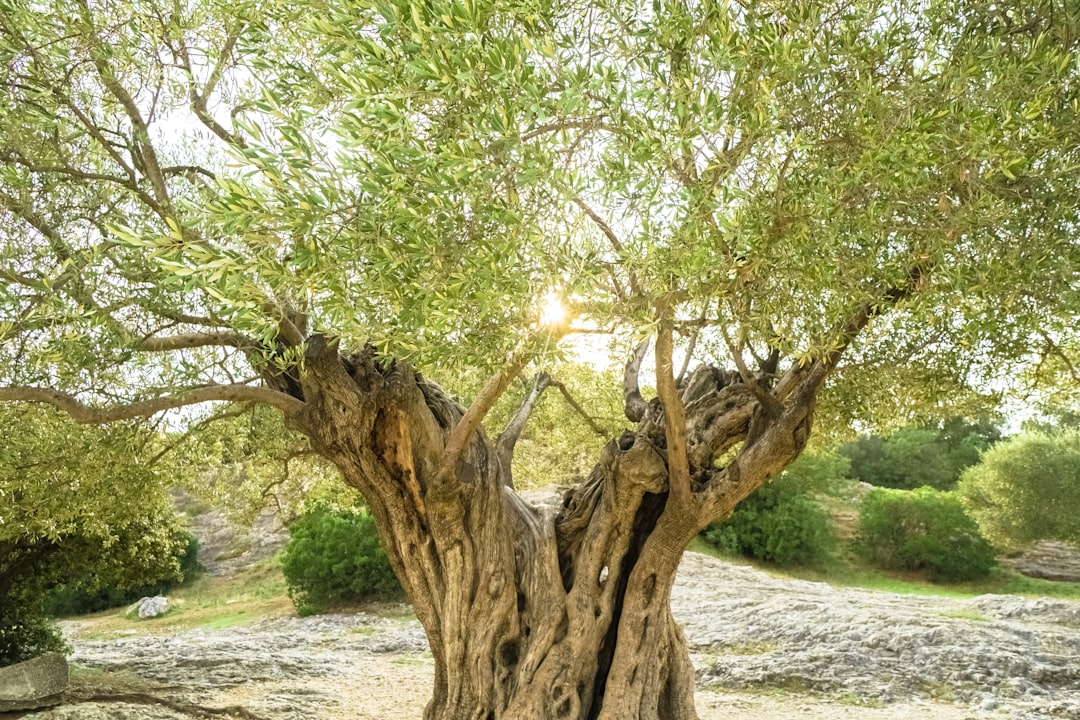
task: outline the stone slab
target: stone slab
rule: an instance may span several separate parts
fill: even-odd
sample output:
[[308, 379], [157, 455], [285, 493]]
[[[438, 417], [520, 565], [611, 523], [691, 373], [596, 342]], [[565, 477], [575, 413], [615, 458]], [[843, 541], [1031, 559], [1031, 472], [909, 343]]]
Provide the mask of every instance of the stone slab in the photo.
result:
[[22, 710], [27, 710], [59, 704], [61, 700], [61, 694], [68, 686], [69, 678], [66, 657], [57, 653], [48, 653], [35, 658], [9, 666], [0, 668], [0, 713]]

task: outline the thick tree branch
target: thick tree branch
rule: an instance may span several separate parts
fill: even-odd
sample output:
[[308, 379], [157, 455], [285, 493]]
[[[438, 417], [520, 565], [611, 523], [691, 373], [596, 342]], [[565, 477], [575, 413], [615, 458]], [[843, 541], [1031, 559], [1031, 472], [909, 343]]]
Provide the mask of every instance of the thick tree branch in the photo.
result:
[[145, 338], [136, 344], [135, 350], [145, 352], [164, 352], [201, 347], [214, 346], [242, 348], [252, 346], [251, 342], [242, 336], [232, 332], [220, 332], [216, 333], [193, 333], [163, 337], [151, 337]]
[[673, 320], [674, 310], [670, 302], [665, 302], [658, 309], [660, 318], [655, 349], [657, 392], [664, 414], [670, 492], [677, 508], [684, 508], [689, 505], [691, 494], [689, 464], [687, 453], [687, 440], [685, 408], [677, 390], [673, 366]]
[[245, 26], [240, 24], [230, 32], [206, 83], [201, 89], [196, 86], [193, 69], [187, 56], [186, 48], [181, 47], [185, 66], [190, 78], [189, 93], [192, 109], [202, 124], [227, 144], [238, 149], [245, 149], [247, 144], [243, 137], [227, 129], [218, 122], [208, 110], [208, 100], [223, 77], [226, 65], [238, 39]]
[[627, 418], [631, 421], [637, 423], [644, 417], [648, 407], [640, 391], [639, 382], [640, 367], [648, 351], [650, 339], [646, 338], [639, 344], [624, 370], [623, 382], [624, 392], [624, 411]]
[[737, 347], [729, 337], [725, 329], [721, 328], [721, 333], [728, 348], [738, 371], [743, 381], [751, 391], [769, 416], [774, 416], [783, 410], [783, 404], [771, 392], [760, 384], [757, 377], [750, 372], [743, 357], [741, 343]]
[[105, 408], [97, 408], [84, 404], [71, 395], [50, 389], [26, 387], [0, 387], [0, 402], [20, 401], [46, 403], [63, 411], [79, 424], [99, 424], [150, 416], [163, 411], [211, 401], [248, 402], [259, 402], [273, 406], [290, 416], [298, 414], [304, 407], [303, 402], [291, 396], [271, 389], [244, 385], [213, 385], [186, 390], [174, 395]]
[[213, 93], [223, 77], [226, 66], [240, 35], [246, 27], [246, 23], [240, 23], [228, 33], [228, 34], [214, 66], [200, 94], [202, 99], [203, 106], [205, 110], [206, 99]]
[[776, 397], [783, 399], [799, 386], [806, 387], [811, 385], [819, 387], [837, 366], [844, 352], [872, 319], [890, 309], [922, 288], [928, 280], [929, 267], [923, 261], [917, 261], [911, 267], [905, 279], [881, 291], [876, 299], [864, 302], [853, 311], [850, 317], [836, 329], [831, 349], [815, 361], [805, 364], [795, 363], [777, 384], [774, 393]]
[[[144, 171], [152, 186], [157, 201], [168, 213], [171, 203], [165, 179], [155, 149], [150, 141], [149, 126], [133, 97], [120, 82], [101, 47], [102, 41], [99, 37], [91, 37], [90, 57], [100, 79], [108, 92], [119, 102], [132, 126], [132, 151], [138, 154]], [[88, 27], [93, 27], [90, 6], [83, 0], [81, 4]]]
[[0, 152], [0, 161], [12, 163], [24, 167], [32, 173], [41, 174], [61, 175], [75, 179], [97, 182], [105, 182], [117, 185], [131, 192], [150, 207], [156, 206], [154, 200], [139, 187], [134, 178], [129, 175], [123, 177], [101, 173], [86, 171], [71, 167], [58, 165], [41, 165], [34, 162], [17, 151], [3, 148]]
[[513, 488], [512, 471], [512, 461], [515, 447], [539, 398], [546, 388], [553, 383], [550, 377], [546, 372], [542, 372], [537, 375], [534, 385], [509, 423], [499, 436], [496, 443], [496, 451], [502, 466], [504, 480], [507, 486]]
[[501, 370], [489, 379], [448, 436], [435, 478], [436, 485], [444, 485], [453, 477], [457, 462], [468, 445], [469, 441], [490, 409], [518, 375], [529, 361], [531, 356], [527, 343], [523, 343]]
[[611, 434], [598, 424], [592, 416], [588, 414], [582, 406], [575, 399], [563, 383], [552, 379], [549, 384], [559, 390], [564, 399], [579, 416], [583, 419], [593, 432], [602, 437], [606, 438]]
[[180, 174], [194, 174], [201, 175], [211, 180], [216, 180], [217, 175], [211, 171], [199, 166], [193, 165], [178, 165], [165, 167], [161, 169], [162, 175], [169, 176]]
[[1074, 382], [1080, 384], [1080, 374], [1071, 360], [1061, 346], [1052, 339], [1048, 332], [1041, 328], [1037, 331], [1044, 341], [1045, 345], [1042, 355], [1044, 358], [1048, 355], [1054, 355], [1060, 359]]
[[160, 309], [149, 307], [145, 305], [139, 305], [147, 311], [166, 319], [179, 323], [212, 328], [228, 327], [228, 323], [211, 318], [191, 315], [185, 313], [175, 312], [170, 309]]
[[676, 385], [681, 387], [683, 383], [691, 361], [696, 345], [699, 334], [699, 328], [696, 327], [691, 330], [689, 341], [679, 373], [676, 379]]

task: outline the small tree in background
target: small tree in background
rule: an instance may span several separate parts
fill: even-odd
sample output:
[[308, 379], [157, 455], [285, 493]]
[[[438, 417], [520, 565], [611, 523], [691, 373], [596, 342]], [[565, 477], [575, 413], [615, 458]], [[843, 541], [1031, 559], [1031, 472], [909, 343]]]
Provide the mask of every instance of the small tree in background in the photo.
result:
[[983, 454], [982, 461], [964, 473], [958, 489], [964, 505], [987, 537], [1001, 547], [1015, 550], [1041, 539], [1055, 539], [1080, 545], [1080, 429], [1068, 429], [1057, 432], [1027, 432], [998, 444]]
[[1000, 431], [992, 424], [986, 421], [970, 422], [962, 418], [951, 418], [939, 426], [906, 426], [885, 437], [875, 435], [865, 436], [841, 446], [839, 452], [851, 460], [850, 474], [852, 478], [877, 486], [905, 489], [927, 486], [942, 490], [951, 490], [955, 487], [963, 470], [979, 461], [979, 452], [986, 449], [1000, 438]]
[[[62, 583], [47, 592], [44, 602], [44, 612], [53, 617], [63, 617], [97, 612], [130, 604], [142, 597], [165, 594], [181, 583], [187, 583], [198, 578], [205, 570], [198, 558], [199, 543], [194, 535], [184, 532], [184, 538], [175, 548], [175, 559], [179, 567], [175, 573], [168, 567], [167, 575], [157, 578], [149, 577], [139, 584], [129, 585], [118, 583], [110, 575], [107, 568], [96, 567], [101, 563], [83, 564], [72, 568], [64, 574]], [[139, 540], [125, 537], [119, 542]], [[103, 553], [117, 552], [112, 547]]]

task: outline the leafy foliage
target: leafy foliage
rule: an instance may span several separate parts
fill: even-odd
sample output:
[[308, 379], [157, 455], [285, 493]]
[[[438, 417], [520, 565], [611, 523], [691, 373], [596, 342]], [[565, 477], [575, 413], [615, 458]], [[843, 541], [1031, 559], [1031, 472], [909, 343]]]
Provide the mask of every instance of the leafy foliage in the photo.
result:
[[[112, 396], [245, 378], [271, 367], [298, 368], [301, 355], [278, 342], [293, 331], [324, 330], [355, 348], [368, 341], [430, 373], [496, 366], [534, 330], [537, 298], [554, 286], [575, 299], [575, 313], [630, 335], [650, 329], [657, 300], [677, 296], [680, 320], [703, 316], [748, 347], [806, 360], [834, 348], [852, 308], [889, 288], [910, 286], [913, 266], [922, 268], [918, 298], [868, 329], [850, 351], [854, 366], [878, 370], [876, 386], [853, 382], [848, 389], [902, 401], [914, 376], [887, 368], [923, 368], [919, 381], [953, 389], [991, 378], [1007, 380], [1045, 333], [1061, 341], [1076, 326], [1075, 161], [1080, 126], [1075, 57], [1080, 20], [1070, 11], [1047, 16], [1035, 2], [1004, 10], [977, 0], [936, 0], [914, 12], [906, 3], [697, 5], [614, 0], [591, 4], [505, 0], [258, 5], [200, 0], [163, 9], [156, 2], [39, 3], [5, 0], [0, 55], [16, 71], [0, 112], [0, 257], [9, 258], [2, 294], [5, 384], [54, 386]], [[171, 333], [216, 333], [220, 344], [181, 345], [154, 357]], [[705, 332], [698, 350], [726, 359], [729, 351], [716, 332]], [[554, 348], [539, 342], [531, 352], [546, 359]]]
[[[533, 410], [513, 456], [515, 486], [523, 488], [567, 484], [590, 473], [602, 445], [609, 440], [625, 422], [622, 406], [623, 401], [614, 372], [598, 370], [588, 365], [566, 362], [555, 365], [550, 371], [554, 381], [562, 384], [571, 399], [589, 415], [588, 421], [581, 416], [557, 386], [548, 387]], [[487, 424], [495, 437], [508, 422], [530, 389], [529, 384], [521, 383], [490, 413]], [[594, 428], [603, 429], [599, 434]]]
[[876, 486], [906, 489], [928, 486], [941, 490], [953, 490], [963, 470], [979, 461], [979, 453], [989, 447], [1000, 438], [1000, 431], [988, 422], [970, 423], [962, 418], [953, 418], [938, 426], [910, 426], [902, 428], [886, 437], [868, 435], [840, 447], [839, 452], [851, 460], [850, 477]]
[[821, 507], [805, 495], [799, 483], [783, 477], [757, 491], [737, 507], [728, 519], [712, 524], [702, 532], [706, 540], [724, 552], [773, 563], [782, 566], [808, 566], [821, 565], [835, 549], [836, 542], [830, 519]]
[[188, 536], [177, 524], [164, 478], [138, 461], [138, 454], [153, 438], [140, 426], [80, 427], [51, 409], [0, 405], [0, 435], [6, 439], [0, 449], [0, 595], [0, 619], [6, 629], [0, 655], [11, 663], [55, 644], [48, 624], [43, 620], [45, 595], [49, 589], [72, 578], [92, 576], [121, 589], [176, 576], [179, 570], [176, 557], [183, 552]]
[[300, 615], [321, 613], [330, 604], [399, 594], [401, 590], [378, 536], [374, 521], [366, 512], [332, 510], [318, 505], [295, 520], [290, 527], [290, 539], [281, 565], [292, 599]]
[[111, 579], [96, 572], [94, 566], [82, 567], [80, 573], [66, 577], [63, 583], [51, 589], [44, 600], [44, 612], [51, 617], [60, 617], [85, 614], [128, 605], [143, 597], [165, 594], [178, 585], [197, 579], [205, 570], [198, 558], [199, 543], [194, 535], [186, 532], [186, 542], [177, 548], [178, 553], [175, 559], [179, 567], [179, 574], [161, 578], [156, 581], [129, 587], [116, 585]]
[[926, 571], [932, 581], [955, 582], [977, 579], [986, 576], [995, 565], [995, 554], [991, 544], [980, 534], [977, 524], [965, 513], [958, 495], [923, 487], [910, 491], [877, 488], [865, 497], [860, 508], [857, 548], [873, 565], [889, 570]]
[[803, 493], [821, 493], [828, 494], [834, 491], [840, 482], [849, 478], [850, 470], [850, 462], [848, 458], [832, 450], [814, 449], [803, 453], [783, 471], [780, 479], [791, 488]]
[[168, 440], [170, 451], [165, 457], [177, 471], [172, 478], [200, 500], [224, 511], [237, 523], [250, 523], [263, 510], [268, 508], [286, 521], [301, 514], [305, 503], [312, 504], [323, 502], [336, 506], [354, 506], [359, 499], [354, 491], [343, 484], [336, 469], [312, 451], [303, 436], [287, 427], [281, 414], [267, 407], [249, 406], [220, 409], [193, 423], [194, 430], [171, 434]]
[[958, 488], [965, 507], [989, 539], [1004, 548], [1019, 549], [1039, 539], [1056, 539], [1080, 545], [1080, 429], [1068, 429], [1055, 432], [1029, 432], [1010, 438], [985, 452], [980, 463], [965, 472]]
[[58, 626], [35, 607], [32, 601], [26, 598], [16, 598], [8, 595], [0, 608], [0, 667], [15, 664], [49, 652], [65, 653], [70, 649], [64, 639]]

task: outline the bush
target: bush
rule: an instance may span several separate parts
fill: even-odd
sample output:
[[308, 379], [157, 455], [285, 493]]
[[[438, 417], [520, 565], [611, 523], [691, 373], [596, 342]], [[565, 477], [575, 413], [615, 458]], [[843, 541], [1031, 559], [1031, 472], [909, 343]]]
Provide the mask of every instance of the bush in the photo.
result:
[[857, 548], [862, 555], [875, 566], [888, 570], [926, 571], [931, 580], [942, 582], [974, 580], [986, 576], [995, 564], [995, 553], [988, 541], [982, 536], [976, 523], [966, 514], [956, 493], [940, 491], [925, 487], [911, 491], [875, 489], [864, 498], [860, 508]]
[[298, 518], [290, 527], [290, 540], [286, 548], [282, 567], [294, 605], [301, 616], [320, 612], [333, 603], [353, 601], [374, 597], [400, 594], [401, 589], [378, 537], [373, 519], [365, 512], [339, 511], [323, 507], [317, 507]]
[[47, 652], [68, 652], [69, 648], [65, 642], [58, 626], [41, 612], [40, 603], [25, 597], [14, 600], [9, 597], [6, 602], [0, 604], [0, 667], [25, 661]]
[[989, 539], [1003, 548], [1019, 549], [1039, 539], [1055, 539], [1080, 545], [1080, 430], [1068, 430], [1055, 433], [1026, 433], [999, 444], [984, 453], [981, 463], [967, 470], [962, 477], [958, 492], [965, 507]]
[[160, 578], [155, 581], [128, 587], [118, 585], [108, 576], [87, 567], [81, 575], [70, 579], [50, 591], [44, 601], [44, 610], [47, 615], [59, 617], [87, 614], [129, 605], [143, 597], [165, 594], [178, 585], [194, 580], [204, 572], [205, 568], [198, 560], [199, 544], [197, 538], [188, 532], [174, 557], [179, 567], [179, 576], [173, 575]]
[[45, 599], [53, 587], [92, 575], [99, 585], [122, 588], [145, 584], [175, 576], [186, 535], [178, 523], [169, 491], [170, 479], [160, 466], [145, 463], [145, 456], [161, 438], [156, 427], [137, 422], [111, 424], [107, 427], [78, 425], [53, 408], [30, 405], [0, 405], [0, 582], [0, 663], [15, 662], [61, 646], [60, 636], [45, 614]]
[[756, 492], [740, 504], [728, 519], [711, 524], [703, 533], [704, 538], [723, 552], [735, 554], [784, 566], [798, 566], [819, 565], [830, 556], [835, 547], [835, 538], [829, 517], [818, 505], [799, 491], [798, 483], [782, 477]]

